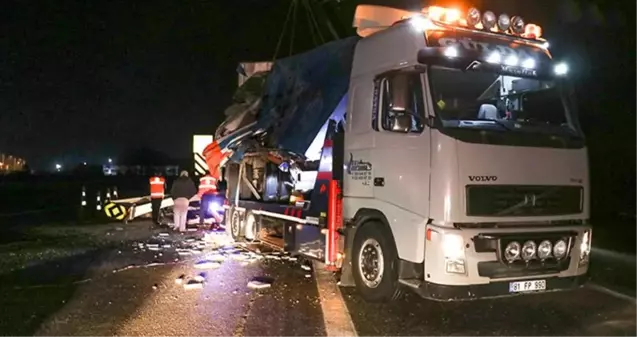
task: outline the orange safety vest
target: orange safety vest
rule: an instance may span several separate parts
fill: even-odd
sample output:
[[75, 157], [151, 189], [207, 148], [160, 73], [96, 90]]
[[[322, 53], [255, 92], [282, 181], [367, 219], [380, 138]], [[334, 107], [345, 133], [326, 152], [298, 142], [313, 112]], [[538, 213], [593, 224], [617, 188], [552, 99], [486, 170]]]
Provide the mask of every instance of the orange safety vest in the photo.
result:
[[200, 181], [198, 191], [199, 196], [203, 196], [205, 194], [212, 192], [216, 192], [217, 188], [216, 184], [217, 182], [215, 178], [209, 175], [205, 175], [200, 178]]
[[150, 185], [150, 195], [152, 199], [159, 198], [163, 198], [164, 196], [165, 190], [165, 178], [161, 177], [151, 177], [149, 181]]

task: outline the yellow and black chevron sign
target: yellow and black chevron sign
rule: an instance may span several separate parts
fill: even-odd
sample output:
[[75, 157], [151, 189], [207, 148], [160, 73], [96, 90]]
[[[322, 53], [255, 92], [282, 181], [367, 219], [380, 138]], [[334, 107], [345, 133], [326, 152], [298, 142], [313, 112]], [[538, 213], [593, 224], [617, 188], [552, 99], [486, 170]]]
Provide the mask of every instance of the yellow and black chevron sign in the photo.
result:
[[104, 210], [106, 214], [109, 218], [114, 218], [118, 220], [123, 220], [126, 216], [127, 210], [125, 206], [119, 204], [113, 203], [108, 203], [104, 208]]

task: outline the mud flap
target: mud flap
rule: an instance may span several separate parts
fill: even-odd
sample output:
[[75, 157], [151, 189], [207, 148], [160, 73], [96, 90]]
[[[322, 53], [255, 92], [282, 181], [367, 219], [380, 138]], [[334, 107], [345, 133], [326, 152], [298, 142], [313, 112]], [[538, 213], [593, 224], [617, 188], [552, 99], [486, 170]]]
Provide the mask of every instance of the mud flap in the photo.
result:
[[340, 281], [339, 279], [338, 285], [342, 287], [354, 287], [355, 283], [353, 278], [352, 265], [352, 250], [354, 239], [356, 232], [357, 228], [353, 226], [347, 226], [345, 234], [345, 244], [343, 264], [341, 270]]

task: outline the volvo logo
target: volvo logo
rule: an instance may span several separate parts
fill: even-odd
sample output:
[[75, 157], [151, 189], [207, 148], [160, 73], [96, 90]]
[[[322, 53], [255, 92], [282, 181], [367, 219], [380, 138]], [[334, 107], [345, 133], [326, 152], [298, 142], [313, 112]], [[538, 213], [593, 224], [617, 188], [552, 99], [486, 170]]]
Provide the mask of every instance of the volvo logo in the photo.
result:
[[497, 181], [498, 177], [496, 176], [469, 176], [469, 180], [471, 181], [482, 182], [488, 182], [492, 181], [493, 182]]
[[528, 194], [524, 196], [524, 205], [535, 207], [536, 205], [537, 200], [537, 196], [534, 194]]

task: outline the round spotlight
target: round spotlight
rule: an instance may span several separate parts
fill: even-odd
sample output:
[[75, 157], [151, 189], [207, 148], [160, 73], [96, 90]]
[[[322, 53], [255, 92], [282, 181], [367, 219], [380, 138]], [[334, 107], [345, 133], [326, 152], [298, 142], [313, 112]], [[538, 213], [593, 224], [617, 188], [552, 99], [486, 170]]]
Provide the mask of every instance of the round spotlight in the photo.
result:
[[528, 262], [529, 261], [535, 257], [537, 252], [537, 247], [536, 243], [530, 240], [528, 241], [527, 241], [523, 244], [521, 252], [521, 256], [523, 260]]
[[535, 60], [532, 58], [527, 58], [529, 59], [525, 59], [522, 63], [522, 67], [529, 69], [534, 69], [535, 67]]
[[451, 47], [447, 47], [444, 52], [444, 55], [449, 58], [454, 58], [458, 56], [458, 49], [454, 46], [449, 46]]
[[510, 263], [520, 258], [521, 248], [521, 247], [520, 243], [516, 241], [511, 241], [513, 242], [508, 243], [506, 247], [505, 246], [504, 255], [505, 259]]
[[565, 241], [563, 240], [558, 240], [555, 244], [553, 248], [553, 255], [558, 259], [564, 258], [566, 254], [567, 249], [567, 245]]
[[524, 33], [525, 28], [525, 24], [522, 18], [518, 16], [515, 16], [511, 18], [511, 28], [513, 32], [517, 34], [521, 34]]
[[482, 18], [482, 22], [483, 26], [486, 30], [491, 30], [496, 24], [496, 15], [491, 11], [487, 11], [483, 14]]
[[499, 52], [495, 51], [494, 51], [487, 57], [486, 61], [489, 63], [496, 64], [501, 62], [501, 56]]
[[552, 249], [552, 245], [550, 241], [546, 240], [544, 240], [539, 244], [537, 253], [539, 258], [543, 260], [549, 258], [551, 255]]
[[500, 15], [497, 22], [498, 28], [502, 31], [506, 31], [509, 29], [511, 22], [510, 17], [506, 14], [504, 13]]
[[554, 66], [554, 70], [555, 74], [559, 76], [563, 76], [567, 74], [568, 72], [568, 68], [567, 64], [563, 63], [559, 63]]
[[466, 17], [467, 24], [474, 27], [479, 23], [481, 18], [481, 14], [479, 10], [476, 8], [470, 8], [467, 13], [467, 19]]
[[504, 61], [504, 64], [510, 66], [515, 66], [517, 65], [519, 61], [517, 56], [515, 55], [510, 55], [506, 57]]

